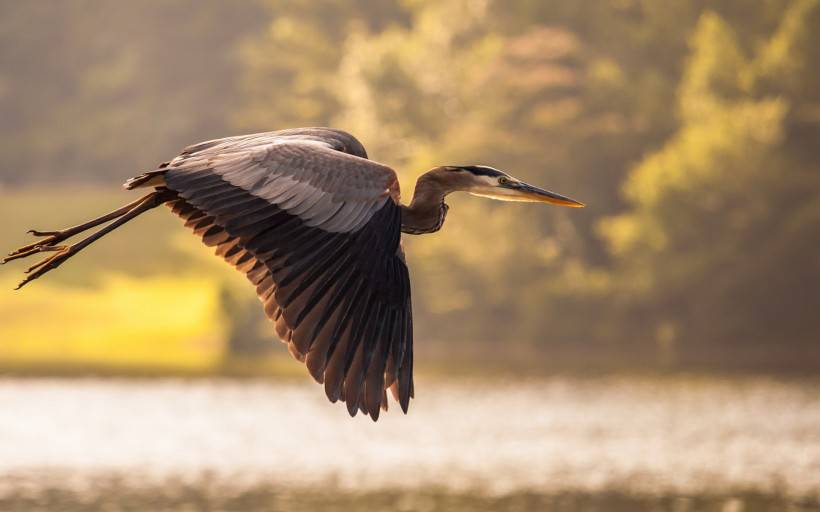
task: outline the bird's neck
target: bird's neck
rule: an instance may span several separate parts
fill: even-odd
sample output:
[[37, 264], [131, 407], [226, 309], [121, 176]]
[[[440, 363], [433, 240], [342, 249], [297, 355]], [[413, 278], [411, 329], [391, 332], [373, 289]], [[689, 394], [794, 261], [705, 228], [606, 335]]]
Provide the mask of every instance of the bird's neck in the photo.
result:
[[402, 205], [402, 232], [410, 234], [423, 234], [436, 232], [442, 227], [449, 207], [443, 200], [450, 191], [434, 176], [428, 173], [421, 176], [417, 181], [412, 201], [409, 205]]

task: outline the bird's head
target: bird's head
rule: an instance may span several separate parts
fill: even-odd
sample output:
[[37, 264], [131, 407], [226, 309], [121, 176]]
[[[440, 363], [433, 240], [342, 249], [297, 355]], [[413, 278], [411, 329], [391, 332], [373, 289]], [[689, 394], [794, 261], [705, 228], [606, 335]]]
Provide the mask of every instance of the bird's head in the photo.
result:
[[444, 179], [457, 185], [455, 189], [468, 192], [472, 195], [505, 201], [530, 202], [539, 202], [578, 208], [584, 207], [584, 204], [565, 196], [533, 186], [492, 167], [474, 165], [472, 166], [449, 166], [441, 168]]

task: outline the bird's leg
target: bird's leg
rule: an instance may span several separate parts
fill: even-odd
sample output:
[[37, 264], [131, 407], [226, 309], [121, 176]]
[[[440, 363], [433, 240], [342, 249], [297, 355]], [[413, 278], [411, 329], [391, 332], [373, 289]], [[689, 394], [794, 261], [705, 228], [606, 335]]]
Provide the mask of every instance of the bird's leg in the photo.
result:
[[[19, 289], [24, 285], [54, 269], [92, 243], [114, 230], [145, 212], [160, 205], [174, 197], [173, 193], [167, 190], [160, 190], [147, 195], [123, 208], [129, 208], [123, 213], [116, 215], [121, 209], [82, 225], [56, 233], [63, 237], [53, 240], [47, 239], [27, 249], [15, 251], [11, 256], [3, 260], [2, 263], [33, 254], [37, 252], [54, 252], [56, 253], [35, 264], [25, 271], [28, 275], [15, 289]], [[99, 220], [107, 217], [116, 218], [114, 222], [72, 245], [67, 246], [55, 245], [58, 241], [105, 222]], [[71, 232], [67, 237], [65, 232]]]
[[94, 219], [82, 224], [66, 229], [55, 231], [47, 231], [29, 230], [28, 233], [38, 237], [47, 237], [42, 240], [37, 241], [19, 248], [0, 261], [0, 265], [16, 259], [23, 258], [42, 251], [52, 251], [59, 247], [57, 244], [75, 235], [119, 217], [126, 214], [148, 198], [151, 194], [139, 198], [139, 199], [100, 217]]

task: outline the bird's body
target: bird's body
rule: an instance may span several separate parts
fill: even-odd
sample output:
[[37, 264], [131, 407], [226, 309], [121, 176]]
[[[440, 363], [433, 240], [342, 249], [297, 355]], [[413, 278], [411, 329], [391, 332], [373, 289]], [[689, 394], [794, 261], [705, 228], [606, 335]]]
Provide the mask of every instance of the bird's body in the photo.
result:
[[[541, 201], [580, 207], [574, 200], [529, 186], [495, 169], [477, 166], [436, 168], [419, 177], [411, 204], [401, 205], [397, 174], [387, 166], [368, 160], [364, 147], [349, 133], [327, 128], [303, 128], [219, 139], [188, 146], [178, 157], [126, 182], [125, 188], [152, 188], [152, 193], [99, 219], [63, 231], [33, 233], [47, 238], [13, 252], [4, 262], [47, 250], [56, 253], [33, 267], [21, 286], [56, 267], [87, 245], [138, 215], [161, 204], [166, 204], [210, 247], [249, 278], [281, 340], [319, 383], [323, 383], [330, 401], [344, 400], [351, 415], [360, 410], [377, 420], [380, 409], [387, 409], [387, 389], [406, 411], [413, 392], [413, 342], [409, 276], [401, 244], [401, 234], [427, 234], [440, 229], [449, 209], [443, 200], [449, 192], [466, 191], [499, 199]], [[113, 223], [72, 246], [57, 245], [67, 238], [108, 221]]]

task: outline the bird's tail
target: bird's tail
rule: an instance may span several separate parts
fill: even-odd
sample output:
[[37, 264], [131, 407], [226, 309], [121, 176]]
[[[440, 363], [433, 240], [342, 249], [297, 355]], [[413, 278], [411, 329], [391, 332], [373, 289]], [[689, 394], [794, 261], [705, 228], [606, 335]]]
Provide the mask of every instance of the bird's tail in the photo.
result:
[[152, 186], [157, 187], [164, 187], [165, 183], [164, 174], [165, 176], [167, 163], [163, 163], [158, 169], [146, 172], [127, 180], [123, 185], [124, 188], [128, 190]]
[[[16, 289], [56, 268], [81, 250], [102, 237], [145, 212], [177, 197], [176, 193], [166, 188], [159, 188], [154, 191], [133, 202], [104, 215], [74, 227], [56, 231], [44, 231], [30, 230], [29, 233], [44, 238], [15, 250], [0, 261], [0, 265], [43, 252], [54, 253], [24, 271], [27, 275]], [[78, 234], [108, 222], [112, 223], [72, 245], [60, 245], [60, 243]], [[133, 179], [135, 183], [140, 180], [139, 176]], [[151, 180], [145, 180], [140, 183], [146, 183]]]

